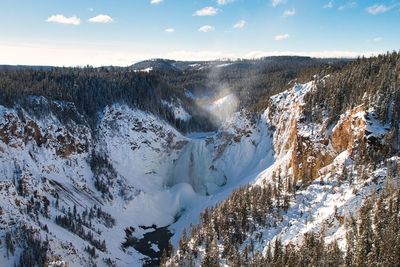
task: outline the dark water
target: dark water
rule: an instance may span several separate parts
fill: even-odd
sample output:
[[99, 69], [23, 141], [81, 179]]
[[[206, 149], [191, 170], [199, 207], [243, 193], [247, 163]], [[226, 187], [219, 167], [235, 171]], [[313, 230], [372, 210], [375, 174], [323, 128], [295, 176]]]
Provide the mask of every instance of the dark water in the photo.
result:
[[[139, 239], [132, 239], [126, 243], [125, 242], [125, 247], [130, 246], [139, 252], [147, 257], [143, 261], [143, 266], [148, 267], [156, 267], [160, 265], [160, 261], [161, 255], [163, 251], [168, 249], [169, 241], [173, 234], [169, 231], [168, 227], [156, 228], [158, 227], [146, 227], [146, 229], [154, 228], [154, 230], [145, 234], [144, 234], [143, 238]], [[154, 243], [159, 249], [159, 251], [156, 251], [151, 248]]]

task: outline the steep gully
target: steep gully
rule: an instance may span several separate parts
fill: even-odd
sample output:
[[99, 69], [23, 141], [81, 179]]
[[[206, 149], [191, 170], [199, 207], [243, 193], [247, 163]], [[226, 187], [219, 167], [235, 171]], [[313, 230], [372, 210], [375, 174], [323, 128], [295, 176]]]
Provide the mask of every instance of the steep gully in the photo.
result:
[[[188, 190], [193, 192], [190, 198], [184, 198], [185, 205], [176, 216], [175, 222], [167, 227], [155, 228], [155, 230], [143, 236], [134, 247], [149, 258], [145, 261], [148, 266], [158, 266], [159, 258], [163, 250], [167, 248], [169, 240], [176, 245], [181, 234], [182, 229], [198, 222], [198, 216], [204, 208], [212, 206], [225, 199], [236, 188], [255, 180], [258, 175], [274, 163], [274, 155], [272, 147], [272, 135], [266, 120], [266, 116], [262, 115], [253, 126], [245, 119], [238, 117], [240, 121], [234, 120], [235, 129], [232, 133], [232, 125], [227, 125], [229, 133], [198, 133], [187, 137], [189, 141], [182, 150], [168, 172], [167, 183], [167, 188], [177, 188], [177, 194], [186, 195]], [[158, 247], [159, 251], [152, 250], [154, 246]]]

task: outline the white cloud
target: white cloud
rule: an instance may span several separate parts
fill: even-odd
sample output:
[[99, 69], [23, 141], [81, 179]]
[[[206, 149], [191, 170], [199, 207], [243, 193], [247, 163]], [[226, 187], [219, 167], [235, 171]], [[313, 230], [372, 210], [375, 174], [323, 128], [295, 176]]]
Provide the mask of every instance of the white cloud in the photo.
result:
[[174, 33], [176, 30], [173, 28], [168, 28], [163, 31], [166, 33]]
[[333, 1], [329, 1], [328, 3], [323, 6], [323, 8], [328, 9], [329, 9], [333, 8], [334, 4], [333, 6]]
[[237, 29], [241, 29], [245, 27], [247, 23], [245, 20], [240, 20], [232, 26], [234, 27], [232, 28]]
[[286, 3], [286, 0], [272, 0], [272, 6], [275, 7], [282, 4]]
[[155, 5], [159, 4], [165, 0], [150, 0], [150, 4]]
[[386, 12], [390, 10], [392, 8], [382, 4], [379, 5], [377, 4], [370, 6], [365, 10], [369, 13], [373, 15], [381, 14]]
[[200, 32], [204, 32], [205, 33], [210, 32], [215, 30], [216, 29], [212, 26], [208, 25], [205, 25], [201, 27], [197, 30]]
[[70, 25], [76, 25], [74, 26], [80, 25], [81, 21], [78, 17], [74, 16], [69, 17], [65, 17], [64, 15], [59, 14], [57, 15], [53, 15], [47, 18], [47, 22], [57, 23], [61, 24]]
[[284, 11], [283, 16], [284, 18], [288, 17], [293, 16], [296, 14], [296, 11], [293, 7], [292, 9], [288, 9]]
[[233, 2], [235, 0], [216, 0], [219, 6], [220, 5], [225, 5]]
[[350, 1], [346, 3], [345, 4], [338, 7], [338, 10], [341, 11], [347, 9], [351, 9], [357, 7], [357, 2], [354, 1]]
[[201, 9], [196, 11], [193, 15], [194, 16], [212, 16], [217, 15], [220, 11], [220, 9], [213, 7], [205, 7]]
[[107, 15], [100, 14], [96, 16], [89, 19], [88, 21], [92, 23], [102, 23], [104, 24], [113, 22], [112, 16], [111, 18], [109, 15]]
[[290, 37], [289, 34], [285, 33], [287, 34], [278, 35], [277, 34], [274, 38], [275, 41], [280, 41], [288, 39]]

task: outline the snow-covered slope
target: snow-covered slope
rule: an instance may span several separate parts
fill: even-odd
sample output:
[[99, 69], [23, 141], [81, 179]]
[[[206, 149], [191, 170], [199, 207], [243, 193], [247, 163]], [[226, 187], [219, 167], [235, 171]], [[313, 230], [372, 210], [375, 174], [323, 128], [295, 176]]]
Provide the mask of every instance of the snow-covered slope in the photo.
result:
[[[272, 97], [270, 107], [261, 114], [244, 111], [236, 112], [237, 100], [234, 95], [227, 95], [207, 107], [209, 111], [219, 114], [220, 126], [216, 132], [183, 135], [170, 125], [154, 115], [119, 104], [110, 105], [100, 112], [96, 126], [92, 128], [70, 103], [48, 101], [44, 98], [33, 99], [44, 107], [52, 106], [79, 119], [67, 120], [52, 110], [38, 117], [35, 112], [0, 106], [0, 238], [8, 241], [0, 245], [0, 266], [9, 266], [43, 251], [53, 266], [133, 266], [158, 264], [160, 251], [167, 248], [169, 239], [177, 247], [183, 229], [200, 222], [200, 212], [230, 199], [231, 192], [249, 184], [254, 188], [271, 186], [290, 204], [282, 210], [277, 218], [271, 220], [269, 227], [254, 225], [241, 245], [251, 244], [260, 252], [265, 252], [269, 244], [278, 238], [284, 243], [300, 244], [304, 233], [325, 231], [325, 242], [336, 240], [344, 247], [345, 226], [342, 218], [356, 213], [364, 198], [382, 187], [387, 170], [383, 162], [374, 167], [365, 165], [360, 171], [358, 159], [366, 146], [378, 151], [384, 150], [386, 145], [384, 139], [390, 126], [381, 124], [376, 118], [373, 108], [367, 109], [362, 105], [346, 112], [334, 126], [324, 120], [319, 123], [306, 121], [303, 113], [304, 97], [315, 88], [315, 82], [294, 85], [291, 89]], [[191, 117], [177, 101], [173, 103], [164, 102], [177, 120], [187, 121]], [[366, 170], [371, 173], [369, 178], [362, 177]], [[32, 247], [32, 239], [40, 243]]]
[[[136, 252], [125, 253], [121, 248], [125, 235], [124, 230], [129, 227], [148, 226], [154, 224], [164, 226], [173, 222], [174, 216], [179, 208], [174, 206], [175, 194], [165, 187], [166, 173], [174, 158], [188, 141], [173, 128], [152, 115], [120, 105], [116, 105], [105, 109], [101, 117], [96, 133], [92, 134], [87, 126], [73, 124], [66, 127], [52, 114], [42, 118], [31, 118], [25, 111], [1, 108], [1, 178], [2, 188], [1, 207], [6, 216], [2, 217], [3, 226], [13, 223], [15, 227], [3, 228], [2, 235], [9, 231], [17, 233], [17, 229], [25, 225], [38, 229], [43, 240], [48, 237], [52, 247], [52, 251], [71, 266], [91, 265], [88, 255], [83, 252], [86, 246], [96, 244], [86, 240], [89, 233], [96, 239], [105, 241], [106, 249], [95, 251], [100, 256], [97, 264], [104, 265], [103, 259], [119, 260], [118, 266], [138, 264], [143, 256]], [[56, 222], [56, 216], [66, 216], [73, 207], [77, 214], [93, 209], [100, 208], [106, 217], [111, 217], [114, 225], [105, 224], [101, 219], [90, 220], [91, 227], [84, 227], [85, 234], [77, 234], [75, 230], [67, 229]], [[36, 205], [42, 209], [43, 199], [49, 202], [44, 212], [32, 217], [29, 206]], [[11, 264], [18, 259], [19, 249], [14, 257], [4, 258], [6, 253], [2, 254], [4, 264]], [[40, 225], [46, 225], [48, 232], [40, 231]], [[15, 238], [15, 246], [23, 245]], [[80, 222], [74, 214], [72, 221]], [[144, 231], [138, 228], [138, 237]]]
[[[1, 266], [13, 265], [27, 250], [28, 244], [16, 237], [25, 233], [22, 229], [28, 228], [35, 238], [46, 244], [50, 261], [66, 263], [70, 266], [90, 266], [95, 263], [99, 266], [105, 266], [110, 263], [120, 266], [133, 266], [143, 264], [143, 259], [164, 248], [169, 235], [168, 231], [163, 231], [160, 237], [150, 240], [150, 251], [142, 247], [140, 239], [145, 240], [150, 233], [160, 231], [166, 226], [174, 234], [173, 241], [175, 245], [183, 228], [198, 222], [198, 214], [206, 207], [212, 206], [226, 198], [233, 189], [254, 179], [259, 172], [269, 166], [273, 160], [270, 132], [264, 116], [259, 117], [244, 112], [238, 113], [223, 124], [219, 130], [201, 137], [195, 135], [184, 136], [168, 124], [153, 115], [118, 104], [105, 108], [99, 115], [99, 121], [94, 133], [84, 122], [77, 124], [72, 121], [65, 125], [53, 112], [39, 118], [21, 109], [12, 109], [1, 107], [0, 128], [0, 149], [1, 193], [0, 204], [2, 215], [0, 234], [2, 239], [12, 233], [12, 243], [16, 249], [13, 255], [8, 247], [1, 246]], [[60, 107], [72, 105], [68, 103], [57, 103]]]
[[[203, 215], [203, 223], [192, 228], [191, 239], [180, 241], [185, 246], [185, 251], [179, 250], [166, 262], [167, 267], [176, 264], [182, 266], [199, 265], [203, 262], [215, 259], [228, 266], [238, 260], [236, 252], [243, 253], [244, 260], [258, 255], [265, 255], [277, 239], [285, 246], [290, 244], [295, 246], [301, 244], [306, 233], [316, 233], [322, 236], [326, 244], [336, 241], [342, 250], [346, 250], [346, 235], [350, 218], [356, 217], [366, 198], [381, 191], [390, 175], [387, 166], [393, 163], [398, 164], [398, 157], [384, 158], [383, 155], [390, 144], [385, 143], [385, 137], [390, 126], [381, 124], [376, 118], [373, 107], [367, 110], [363, 105], [356, 107], [342, 115], [335, 125], [329, 125], [327, 121], [309, 123], [303, 114], [304, 96], [316, 88], [314, 81], [304, 84], [300, 84], [271, 98], [271, 106], [263, 113], [264, 124], [271, 128], [271, 157], [269, 163], [263, 166], [251, 168], [258, 173], [248, 179], [250, 186], [235, 194], [227, 197], [222, 204], [207, 212], [208, 216]], [[270, 190], [273, 204], [259, 203], [254, 204], [246, 191], [256, 194], [261, 190]], [[376, 155], [372, 164], [365, 157], [365, 151], [372, 151]], [[268, 211], [260, 215], [258, 209], [264, 209], [266, 205], [276, 205]], [[223, 231], [220, 224], [229, 223], [233, 220], [239, 220]], [[235, 163], [240, 164], [246, 157], [236, 159]], [[245, 207], [237, 208], [233, 203], [241, 203]], [[227, 171], [234, 166], [224, 166]], [[262, 216], [260, 224], [259, 219], [252, 216]], [[238, 176], [245, 176], [242, 172]]]
[[[304, 104], [304, 96], [315, 88], [314, 81], [302, 85], [298, 84], [291, 89], [271, 98], [271, 108], [266, 111], [270, 119], [270, 123], [275, 129], [273, 142], [276, 153], [276, 161], [271, 167], [260, 173], [255, 183], [257, 185], [264, 185], [268, 183], [275, 183], [272, 177], [276, 175], [293, 179], [294, 187], [298, 187], [290, 208], [283, 216], [283, 220], [277, 227], [260, 230], [265, 238], [261, 247], [266, 249], [266, 245], [278, 237], [285, 244], [291, 243], [296, 244], [301, 241], [305, 233], [310, 232], [318, 233], [324, 231], [326, 243], [337, 239], [342, 248], [346, 233], [345, 225], [338, 219], [356, 215], [365, 198], [383, 186], [386, 173], [386, 167], [377, 165], [375, 170], [366, 163], [363, 170], [357, 168], [360, 155], [360, 144], [364, 143], [373, 149], [377, 149], [377, 143], [384, 146], [383, 137], [388, 131], [387, 127], [374, 118], [373, 109], [366, 111], [362, 105], [342, 115], [340, 120], [334, 125], [327, 125], [325, 121], [318, 123], [312, 123], [305, 121], [302, 108]], [[366, 172], [371, 173], [367, 180], [363, 175]], [[354, 177], [349, 181], [348, 176]]]

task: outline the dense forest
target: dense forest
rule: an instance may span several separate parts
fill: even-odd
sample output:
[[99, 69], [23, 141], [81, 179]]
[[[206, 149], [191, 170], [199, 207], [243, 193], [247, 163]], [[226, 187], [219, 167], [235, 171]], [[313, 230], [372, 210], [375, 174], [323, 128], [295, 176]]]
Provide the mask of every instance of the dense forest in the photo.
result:
[[386, 125], [389, 129], [384, 141], [390, 149], [382, 151], [359, 140], [359, 145], [352, 153], [353, 162], [342, 170], [332, 170], [334, 180], [329, 182], [333, 191], [338, 190], [344, 183], [351, 187], [354, 183], [368, 185], [367, 180], [379, 169], [385, 169], [386, 173], [381, 179], [375, 178], [371, 181], [379, 188], [370, 195], [365, 196], [362, 205], [357, 213], [347, 216], [338, 216], [334, 219], [346, 228], [346, 239], [341, 248], [337, 240], [326, 243], [324, 230], [306, 233], [299, 244], [284, 242], [278, 237], [267, 244], [263, 243], [265, 229], [273, 229], [281, 224], [292, 204], [299, 201], [298, 189], [305, 190], [312, 185], [324, 184], [323, 179], [304, 184], [294, 183], [290, 176], [273, 173], [270, 181], [261, 185], [251, 185], [240, 188], [228, 197], [225, 201], [202, 213], [200, 224], [191, 226], [188, 232], [184, 231], [177, 251], [165, 251], [162, 266], [276, 266], [399, 266], [400, 258], [400, 170], [397, 159], [399, 152], [399, 118], [400, 93], [399, 89], [400, 73], [400, 54], [394, 52], [371, 58], [361, 58], [337, 69], [327, 66], [316, 70], [316, 87], [306, 95], [301, 122], [306, 124], [321, 123], [334, 126], [342, 115], [358, 105], [364, 104], [367, 110], [376, 115], [377, 119]]
[[[250, 111], [254, 120], [269, 107], [272, 96], [292, 88], [298, 83], [314, 81], [316, 85], [304, 96], [292, 125], [291, 138], [284, 144], [288, 157], [283, 159], [289, 161], [293, 157], [291, 144], [297, 142], [305, 149], [312, 149], [331, 152], [332, 161], [321, 166], [328, 175], [317, 178], [301, 177], [295, 180], [291, 173], [289, 164], [280, 166], [257, 183], [238, 187], [219, 203], [204, 210], [200, 215], [199, 223], [184, 229], [179, 244], [175, 249], [170, 245], [167, 250], [154, 252], [157, 265], [160, 260], [162, 266], [269, 266], [274, 267], [293, 266], [400, 266], [400, 165], [399, 161], [400, 141], [400, 53], [393, 52], [375, 57], [352, 60], [330, 59], [314, 59], [306, 57], [278, 57], [248, 60], [205, 62], [180, 62], [165, 60], [156, 60], [139, 63], [127, 68], [110, 67], [92, 68], [24, 67], [0, 66], [0, 105], [22, 111], [38, 118], [51, 114], [57, 116], [62, 124], [67, 125], [69, 121], [90, 126], [95, 134], [101, 112], [107, 105], [122, 104], [155, 114], [182, 132], [215, 130], [219, 126], [198, 101], [205, 105], [228, 93], [234, 93], [240, 101], [238, 109]], [[102, 199], [96, 204], [85, 208], [74, 205], [67, 206], [55, 191], [53, 199], [28, 190], [29, 178], [19, 178], [21, 170], [14, 170], [15, 180], [9, 185], [16, 188], [14, 196], [26, 200], [23, 213], [40, 227], [34, 228], [28, 226], [9, 228], [0, 243], [8, 257], [18, 256], [18, 266], [47, 266], [52, 253], [47, 236], [52, 234], [47, 224], [51, 223], [84, 241], [84, 249], [92, 265], [101, 260], [108, 266], [117, 266], [113, 259], [101, 257], [114, 249], [101, 234], [119, 225], [120, 221], [100, 205], [124, 195], [112, 195], [112, 189], [119, 182], [115, 179], [119, 174], [113, 158], [93, 150], [86, 159], [93, 177], [84, 182], [94, 183], [92, 192], [85, 186], [72, 188], [102, 195]], [[351, 207], [353, 212], [344, 216], [335, 209], [333, 220], [324, 222], [318, 231], [309, 231], [294, 242], [280, 235], [283, 223], [297, 206], [296, 219], [305, 221], [304, 228], [313, 219], [307, 216], [309, 204], [304, 196], [312, 186], [333, 195], [345, 192], [363, 201]], [[366, 140], [355, 140], [351, 147], [342, 151], [324, 150], [320, 147], [332, 149], [329, 136], [333, 128], [347, 111], [364, 104], [362, 114], [364, 123], [376, 123], [384, 133], [367, 141], [368, 131], [363, 133]], [[325, 225], [334, 223], [343, 228], [345, 239], [326, 241]], [[125, 230], [126, 238], [117, 248], [126, 252], [139, 242], [131, 227]], [[186, 121], [176, 117], [166, 102], [181, 105], [192, 117]], [[239, 145], [245, 134], [233, 141], [222, 132], [223, 148]], [[267, 133], [263, 138], [274, 142], [275, 126], [266, 119]], [[313, 147], [308, 145], [318, 139], [313, 139], [314, 129], [319, 129], [327, 137]], [[280, 110], [279, 123], [285, 124], [291, 111]], [[300, 126], [312, 129], [306, 138], [298, 133]], [[348, 156], [342, 166], [333, 161], [341, 156]], [[38, 180], [52, 188], [54, 182], [47, 182], [43, 175]], [[249, 140], [251, 149], [258, 149], [257, 141]], [[349, 133], [360, 130], [350, 122]], [[156, 225], [141, 227], [146, 230], [157, 229]], [[65, 157], [69, 169], [73, 160]], [[9, 211], [0, 207], [0, 215]], [[41, 149], [30, 149], [32, 155]], [[318, 158], [319, 154], [314, 152], [310, 157]], [[52, 216], [51, 209], [58, 210]]]
[[[225, 266], [252, 266], [256, 267], [267, 266], [279, 267], [286, 266], [290, 267], [301, 266], [394, 266], [398, 266], [400, 259], [400, 167], [397, 162], [389, 159], [383, 163], [387, 169], [384, 189], [366, 197], [358, 213], [344, 218], [338, 214], [336, 219], [346, 227], [346, 242], [345, 248], [340, 248], [336, 240], [327, 244], [324, 240], [324, 228], [319, 232], [306, 233], [301, 244], [284, 243], [278, 238], [268, 243], [265, 251], [256, 245], [263, 241], [263, 232], [259, 230], [277, 227], [282, 221], [292, 203], [296, 202], [296, 189], [290, 177], [282, 177], [275, 175], [274, 182], [258, 186], [246, 186], [237, 190], [221, 203], [210, 209], [206, 209], [202, 214], [200, 224], [192, 226], [187, 233], [184, 229], [177, 252], [172, 249], [163, 253], [162, 266], [202, 266], [206, 267]], [[364, 164], [354, 166], [338, 175], [332, 190], [338, 190], [342, 183], [354, 183], [353, 179], [358, 179], [359, 183], [364, 183], [377, 166], [371, 163], [366, 168]], [[323, 183], [321, 180], [314, 183]]]
[[[32, 96], [41, 96], [54, 101], [62, 101], [72, 103], [91, 125], [95, 125], [99, 113], [105, 106], [117, 103], [123, 103], [159, 115], [183, 131], [208, 130], [215, 128], [215, 124], [210, 120], [206, 110], [196, 105], [195, 100], [186, 94], [189, 89], [195, 96], [218, 96], [219, 91], [227, 88], [238, 96], [242, 108], [264, 108], [270, 96], [285, 89], [290, 81], [294, 79], [301, 73], [312, 73], [311, 69], [323, 66], [339, 67], [346, 64], [348, 60], [321, 60], [304, 57], [281, 57], [256, 60], [233, 61], [229, 66], [221, 68], [205, 62], [206, 67], [202, 69], [155, 68], [152, 72], [145, 72], [132, 68], [109, 67], [93, 68], [94, 67], [74, 68], [4, 67], [0, 73], [0, 104], [9, 107], [19, 106], [29, 111], [41, 114], [51, 110], [64, 119], [70, 119], [77, 120], [73, 112], [57, 111], [57, 105], [51, 105], [45, 109], [42, 102], [39, 106], [32, 100]], [[178, 99], [186, 110], [191, 114], [192, 119], [186, 122], [175, 119], [170, 109], [162, 104], [162, 100], [175, 103]]]
[[392, 52], [375, 57], [367, 58], [360, 58], [352, 62], [345, 66], [334, 71], [325, 69], [319, 71], [319, 78], [325, 78], [318, 81], [318, 90], [315, 90], [306, 96], [305, 114], [308, 121], [321, 121], [326, 119], [330, 123], [334, 123], [338, 121], [340, 114], [361, 104], [365, 104], [369, 108], [373, 108], [380, 121], [390, 124], [392, 128], [394, 138], [393, 145], [397, 150], [400, 148], [399, 132], [400, 110], [398, 107], [400, 106], [400, 53]]

